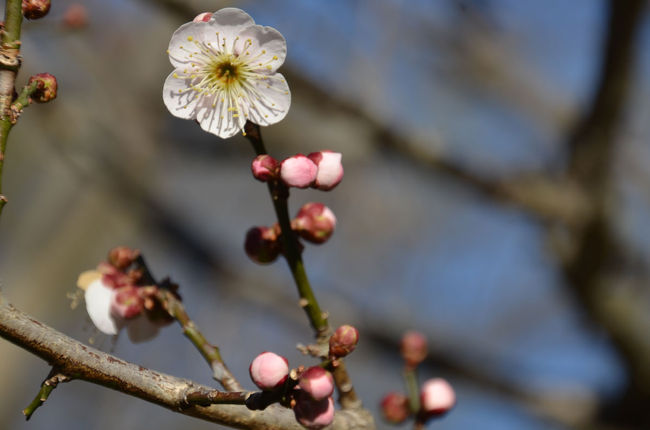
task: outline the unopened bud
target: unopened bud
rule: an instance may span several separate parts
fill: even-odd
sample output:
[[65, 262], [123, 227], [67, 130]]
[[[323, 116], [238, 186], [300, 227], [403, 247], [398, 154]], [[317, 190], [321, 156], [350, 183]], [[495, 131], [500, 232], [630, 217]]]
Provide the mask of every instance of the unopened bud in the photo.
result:
[[263, 154], [256, 157], [253, 161], [251, 167], [252, 172], [254, 177], [258, 180], [262, 182], [268, 182], [266, 181], [277, 179], [280, 163], [274, 158], [267, 154]]
[[454, 390], [448, 382], [441, 378], [434, 378], [426, 381], [422, 386], [420, 395], [421, 407], [421, 413], [427, 418], [439, 416], [449, 411], [455, 404], [456, 399]]
[[115, 267], [120, 270], [124, 270], [130, 266], [139, 256], [140, 254], [138, 250], [130, 248], [124, 246], [120, 246], [110, 250], [108, 256], [108, 262]]
[[88, 24], [88, 13], [86, 8], [83, 4], [76, 3], [69, 6], [65, 12], [63, 18], [63, 23], [65, 27], [72, 29], [78, 29], [84, 27]]
[[327, 241], [333, 233], [336, 225], [336, 218], [331, 210], [321, 203], [307, 203], [301, 208], [296, 217], [291, 221], [292, 229], [295, 231], [304, 239], [314, 243], [323, 243]]
[[137, 287], [131, 286], [125, 286], [116, 290], [112, 298], [111, 307], [111, 311], [112, 313], [125, 319], [130, 319], [139, 315], [143, 310], [143, 299], [139, 296]]
[[301, 188], [307, 188], [315, 181], [318, 169], [315, 163], [304, 155], [299, 154], [286, 159], [281, 163], [280, 172], [281, 179], [287, 186]]
[[294, 390], [294, 397], [296, 403], [293, 409], [296, 420], [303, 426], [309, 429], [316, 430], [321, 429], [329, 425], [333, 422], [335, 410], [334, 409], [334, 403], [331, 396], [321, 400], [314, 400], [309, 394], [305, 393], [301, 390]]
[[128, 285], [132, 285], [131, 279], [124, 273], [112, 265], [105, 262], [101, 262], [97, 267], [98, 272], [100, 272], [102, 276], [101, 278], [103, 283], [108, 287], [114, 289], [120, 288]]
[[249, 367], [250, 376], [253, 382], [262, 390], [270, 390], [282, 386], [288, 377], [289, 371], [288, 361], [287, 359], [272, 352], [263, 352], [254, 359]]
[[318, 168], [316, 179], [312, 187], [325, 191], [328, 191], [332, 189], [341, 182], [344, 173], [342, 164], [341, 162], [342, 154], [327, 150], [325, 151], [316, 152], [308, 154], [308, 158], [316, 164]]
[[299, 380], [299, 386], [303, 391], [307, 393], [315, 400], [321, 400], [331, 396], [334, 389], [334, 381], [331, 373], [319, 366], [312, 366], [302, 373]]
[[350, 325], [343, 325], [338, 328], [330, 338], [329, 343], [329, 355], [336, 357], [343, 357], [351, 353], [355, 349], [359, 339], [359, 333], [357, 329]]
[[426, 357], [428, 352], [427, 347], [427, 341], [424, 335], [415, 331], [409, 331], [403, 335], [400, 346], [401, 354], [407, 366], [413, 368], [422, 362]]
[[212, 16], [212, 13], [208, 12], [204, 12], [196, 16], [193, 20], [193, 22], [208, 22]]
[[403, 394], [395, 392], [392, 392], [385, 395], [381, 401], [380, 406], [383, 418], [388, 422], [396, 424], [402, 423], [409, 417], [410, 413], [408, 402], [408, 398]]
[[36, 90], [30, 96], [33, 101], [40, 103], [48, 102], [56, 98], [57, 94], [57, 81], [55, 77], [48, 73], [39, 73], [29, 78], [28, 85], [32, 85], [35, 81], [37, 84]]
[[24, 17], [31, 20], [38, 19], [44, 17], [49, 12], [51, 5], [51, 0], [22, 0], [22, 12]]
[[262, 226], [259, 226], [249, 229], [247, 233], [244, 246], [246, 253], [250, 259], [259, 264], [265, 264], [273, 262], [278, 257], [280, 248], [278, 242], [278, 238], [274, 229]]

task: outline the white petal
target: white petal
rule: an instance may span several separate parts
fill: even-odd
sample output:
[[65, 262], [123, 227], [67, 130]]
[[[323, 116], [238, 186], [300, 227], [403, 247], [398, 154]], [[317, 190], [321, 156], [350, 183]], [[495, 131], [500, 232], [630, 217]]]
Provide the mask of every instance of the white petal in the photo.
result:
[[85, 301], [88, 314], [95, 326], [102, 332], [109, 335], [116, 335], [120, 328], [116, 318], [113, 317], [110, 311], [112, 298], [114, 290], [106, 286], [98, 279], [89, 285], [85, 292]]
[[150, 339], [154, 337], [159, 332], [159, 327], [151, 322], [145, 315], [141, 315], [128, 321], [127, 328], [127, 332], [130, 340], [135, 343], [142, 342]]
[[228, 110], [228, 103], [221, 101], [220, 95], [217, 95], [217, 100], [215, 109], [211, 105], [202, 107], [199, 111], [197, 118], [203, 130], [216, 135], [224, 139], [231, 137], [243, 130], [246, 120], [244, 114], [247, 108], [244, 104], [241, 107], [243, 111], [239, 112]]
[[200, 98], [196, 98], [197, 92], [193, 91], [186, 91], [190, 86], [190, 80], [178, 77], [178, 72], [174, 70], [166, 79], [163, 88], [163, 100], [170, 113], [177, 117], [184, 119], [192, 119], [196, 117], [196, 108]]
[[207, 22], [190, 22], [184, 24], [175, 31], [171, 38], [168, 50], [170, 61], [174, 67], [179, 68], [186, 67], [196, 60], [189, 56], [199, 52], [196, 43], [207, 42], [213, 40], [215, 36], [214, 32]]
[[214, 13], [208, 23], [210, 30], [210, 36], [213, 46], [217, 31], [220, 34], [218, 40], [220, 45], [224, 43], [226, 51], [232, 53], [233, 44], [240, 32], [249, 27], [255, 25], [254, 20], [245, 12], [237, 8], [224, 8]]
[[247, 113], [251, 122], [264, 126], [274, 124], [282, 120], [288, 112], [291, 102], [291, 94], [287, 82], [281, 74], [277, 73], [269, 77], [269, 79], [256, 81], [253, 85], [254, 91], [258, 97], [254, 97]]
[[[275, 28], [256, 25], [243, 30], [240, 34], [235, 53], [248, 62], [256, 71], [267, 74], [273, 73], [284, 63], [287, 51], [285, 38]], [[250, 39], [250, 43], [246, 41]]]

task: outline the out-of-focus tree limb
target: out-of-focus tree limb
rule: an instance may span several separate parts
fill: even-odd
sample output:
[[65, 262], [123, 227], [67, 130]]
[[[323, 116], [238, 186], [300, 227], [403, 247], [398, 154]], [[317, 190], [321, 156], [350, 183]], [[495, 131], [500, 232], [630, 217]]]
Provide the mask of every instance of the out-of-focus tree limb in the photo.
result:
[[[272, 406], [263, 411], [251, 411], [244, 406], [218, 404], [204, 407], [187, 404], [186, 395], [196, 391], [213, 391], [209, 387], [144, 368], [130, 363], [85, 345], [51, 328], [13, 307], [0, 294], [0, 336], [41, 358], [57, 368], [57, 372], [67, 375], [72, 378], [91, 382], [159, 405], [180, 413], [231, 427], [247, 429], [302, 429], [289, 409]], [[337, 411], [332, 429], [375, 429], [373, 418], [367, 411], [361, 409], [352, 411]]]
[[637, 50], [637, 40], [646, 4], [646, 0], [631, 0], [625, 2], [610, 0], [608, 25], [603, 58], [594, 99], [587, 112], [569, 141], [569, 148], [571, 152], [569, 174], [585, 190], [593, 204], [592, 211], [583, 225], [572, 231], [576, 241], [575, 253], [565, 264], [564, 268], [571, 290], [579, 303], [594, 323], [606, 331], [625, 364], [628, 375], [628, 390], [623, 402], [617, 408], [615, 421], [644, 426], [650, 425], [650, 415], [646, 406], [650, 398], [650, 339], [648, 338], [647, 303], [625, 293], [616, 292], [607, 281], [609, 273], [616, 271], [615, 263], [621, 254], [620, 245], [612, 228], [614, 211], [611, 202], [613, 158], [618, 134], [629, 93]]

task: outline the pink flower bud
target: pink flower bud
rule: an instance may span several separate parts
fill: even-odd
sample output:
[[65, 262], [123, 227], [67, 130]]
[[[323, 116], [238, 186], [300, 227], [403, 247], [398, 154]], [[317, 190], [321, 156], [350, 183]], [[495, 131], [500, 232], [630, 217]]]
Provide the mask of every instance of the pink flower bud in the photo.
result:
[[130, 266], [140, 254], [138, 250], [137, 250], [122, 246], [111, 249], [109, 252], [108, 257], [109, 263], [115, 267], [120, 270], [124, 270]]
[[401, 354], [405, 362], [408, 367], [415, 367], [423, 361], [426, 357], [428, 352], [427, 349], [427, 340], [421, 333], [414, 331], [410, 331], [405, 333], [401, 341]]
[[140, 315], [143, 310], [143, 299], [139, 296], [137, 287], [131, 286], [126, 286], [117, 289], [112, 297], [111, 306], [111, 311], [113, 314], [125, 319], [130, 319]]
[[104, 262], [103, 262], [98, 265], [97, 269], [102, 275], [102, 281], [106, 286], [110, 288], [115, 289], [129, 285], [132, 285], [132, 280], [126, 274], [122, 272], [112, 265]]
[[338, 328], [330, 338], [329, 343], [329, 355], [336, 357], [343, 357], [349, 354], [355, 349], [359, 339], [359, 334], [356, 328], [350, 325], [343, 325]]
[[76, 3], [70, 5], [65, 12], [63, 18], [63, 22], [64, 26], [70, 29], [78, 29], [84, 27], [88, 24], [88, 13], [86, 7], [82, 4]]
[[272, 352], [263, 352], [254, 359], [249, 368], [249, 372], [252, 380], [261, 390], [270, 390], [282, 386], [288, 377], [289, 368], [287, 359]]
[[316, 178], [318, 169], [315, 163], [305, 156], [301, 154], [296, 155], [286, 159], [281, 163], [280, 170], [280, 175], [282, 180], [287, 186], [301, 188], [306, 188], [314, 182]]
[[38, 19], [44, 17], [49, 12], [51, 5], [51, 0], [22, 0], [22, 12], [24, 17], [31, 20]]
[[448, 382], [441, 378], [428, 379], [422, 386], [420, 395], [421, 407], [421, 412], [427, 417], [432, 417], [439, 416], [449, 411], [455, 404], [456, 399], [454, 390]]
[[384, 396], [380, 404], [380, 406], [383, 417], [387, 422], [397, 424], [404, 422], [409, 417], [410, 413], [408, 402], [408, 398], [403, 394], [395, 392], [390, 392]]
[[212, 16], [212, 13], [208, 12], [204, 12], [196, 16], [193, 20], [193, 22], [208, 22]]
[[43, 103], [48, 102], [56, 98], [57, 94], [57, 81], [55, 77], [48, 73], [39, 73], [29, 78], [28, 85], [32, 85], [35, 81], [37, 84], [37, 89], [31, 96], [32, 100], [39, 103]]
[[321, 203], [308, 203], [302, 206], [295, 219], [292, 220], [292, 229], [295, 231], [304, 239], [314, 243], [325, 243], [333, 233], [336, 225], [336, 218], [331, 210]]
[[303, 426], [307, 428], [316, 430], [321, 429], [331, 424], [334, 419], [334, 403], [331, 396], [321, 400], [315, 400], [301, 390], [294, 390], [294, 397], [296, 403], [293, 409], [296, 420]]
[[342, 164], [341, 162], [342, 154], [327, 150], [325, 151], [309, 153], [308, 158], [312, 160], [318, 167], [317, 176], [313, 186], [318, 189], [325, 191], [331, 190], [341, 182], [344, 173]]
[[252, 172], [254, 177], [258, 180], [262, 182], [268, 182], [266, 181], [277, 179], [278, 175], [279, 166], [279, 162], [275, 159], [269, 155], [264, 154], [256, 157], [253, 161], [251, 167]]
[[299, 380], [299, 386], [303, 391], [307, 393], [315, 400], [321, 400], [331, 396], [334, 389], [334, 381], [331, 373], [319, 366], [312, 366], [302, 373]]
[[279, 256], [279, 247], [277, 235], [274, 229], [262, 226], [250, 228], [247, 233], [244, 246], [246, 254], [248, 255], [250, 259], [259, 264], [265, 264], [273, 262]]

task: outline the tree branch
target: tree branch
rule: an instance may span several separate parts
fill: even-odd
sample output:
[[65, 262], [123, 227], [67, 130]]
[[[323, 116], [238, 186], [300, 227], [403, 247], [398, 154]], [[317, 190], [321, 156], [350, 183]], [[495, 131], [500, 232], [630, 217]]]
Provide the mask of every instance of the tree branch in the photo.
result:
[[572, 231], [577, 243], [576, 250], [572, 258], [565, 263], [564, 269], [571, 291], [590, 319], [607, 332], [625, 364], [628, 375], [628, 390], [621, 403], [617, 405], [613, 417], [616, 422], [630, 422], [647, 428], [650, 422], [647, 404], [650, 399], [650, 343], [647, 332], [647, 303], [627, 292], [613, 290], [609, 275], [617, 270], [614, 263], [621, 258], [621, 245], [612, 227], [615, 208], [611, 206], [613, 158], [632, 79], [632, 72], [638, 50], [637, 42], [647, 0], [631, 0], [625, 2], [610, 0], [608, 26], [599, 78], [592, 104], [569, 141], [571, 154], [569, 173], [574, 180], [581, 185], [593, 203], [592, 211], [584, 223]]
[[[0, 293], [0, 336], [48, 362], [60, 372], [74, 378], [97, 384], [159, 405], [182, 414], [236, 428], [249, 429], [279, 429], [301, 430], [302, 428], [296, 421], [291, 410], [277, 406], [271, 406], [263, 411], [252, 411], [244, 406], [221, 404], [206, 406], [188, 405], [186, 396], [198, 390], [207, 392], [214, 391], [209, 387], [186, 380], [154, 371], [125, 361], [85, 345], [47, 326], [9, 304]], [[338, 430], [369, 430], [375, 428], [372, 416], [366, 410], [352, 410], [348, 411], [337, 411], [332, 428]]]
[[2, 176], [8, 136], [10, 131], [14, 124], [11, 113], [11, 105], [15, 89], [15, 80], [21, 62], [20, 55], [20, 39], [22, 20], [22, 0], [6, 0], [4, 29], [0, 33], [0, 150], [0, 215], [8, 200], [2, 195]]

